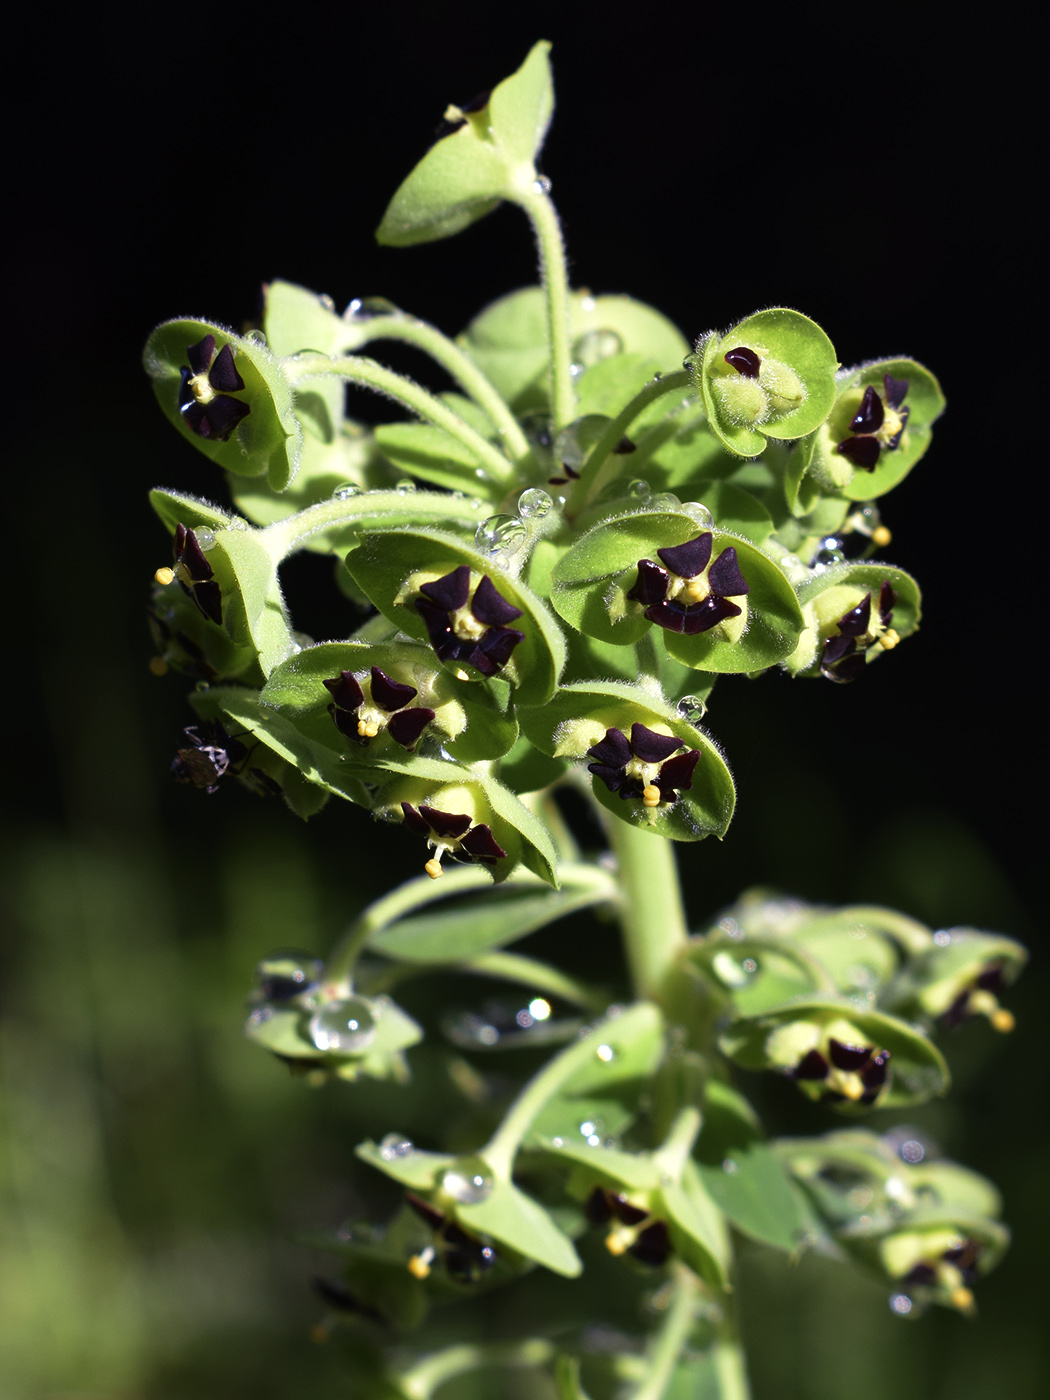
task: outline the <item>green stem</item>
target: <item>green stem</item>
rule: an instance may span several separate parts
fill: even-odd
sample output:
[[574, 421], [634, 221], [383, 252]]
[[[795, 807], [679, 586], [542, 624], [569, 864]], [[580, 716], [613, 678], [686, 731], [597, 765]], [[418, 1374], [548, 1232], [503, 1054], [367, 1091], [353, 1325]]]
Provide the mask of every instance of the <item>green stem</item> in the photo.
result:
[[495, 1175], [509, 1179], [514, 1160], [521, 1142], [533, 1121], [548, 1101], [581, 1069], [593, 1060], [604, 1038], [614, 1043], [618, 1038], [617, 1032], [629, 1032], [636, 1017], [651, 1015], [653, 1008], [642, 1003], [632, 1007], [618, 1016], [596, 1024], [588, 1035], [562, 1051], [545, 1065], [525, 1086], [511, 1106], [493, 1137], [479, 1152]]
[[472, 973], [516, 982], [558, 997], [593, 1012], [601, 1012], [610, 1003], [608, 995], [540, 961], [518, 954], [498, 950], [480, 954], [461, 965], [464, 970]]
[[276, 564], [298, 550], [312, 538], [328, 530], [372, 524], [438, 524], [449, 522], [477, 524], [492, 510], [491, 504], [433, 491], [413, 491], [403, 496], [397, 490], [381, 491], [361, 491], [343, 499], [335, 497], [320, 502], [266, 527], [263, 532], [267, 546]]
[[713, 1353], [719, 1400], [750, 1400], [750, 1391], [744, 1354], [738, 1332], [734, 1294], [726, 1293], [719, 1299], [723, 1314], [713, 1346]]
[[621, 895], [620, 918], [628, 964], [636, 996], [657, 1000], [666, 979], [687, 944], [688, 933], [673, 845], [670, 841], [643, 831], [615, 818], [606, 821], [606, 828], [618, 865], [617, 877]]
[[507, 196], [517, 202], [529, 218], [538, 245], [541, 276], [546, 297], [553, 425], [555, 432], [572, 422], [576, 414], [576, 393], [573, 379], [569, 331], [569, 292], [566, 257], [559, 219], [545, 184], [532, 173], [528, 183], [517, 188]]
[[556, 1355], [553, 1344], [543, 1339], [531, 1338], [520, 1341], [501, 1343], [465, 1343], [425, 1356], [409, 1369], [400, 1373], [399, 1384], [407, 1400], [428, 1400], [447, 1381], [458, 1375], [486, 1367], [537, 1367], [547, 1363]]
[[[647, 1356], [647, 1372], [645, 1380], [630, 1396], [630, 1400], [662, 1400], [693, 1325], [699, 1294], [698, 1282], [693, 1274], [681, 1264], [674, 1269], [674, 1282], [672, 1298], [654, 1344]], [[724, 1394], [720, 1400], [729, 1400]]]
[[463, 444], [475, 457], [489, 479], [508, 488], [516, 478], [513, 465], [501, 451], [490, 443], [438, 398], [411, 380], [366, 357], [356, 356], [330, 357], [318, 354], [304, 354], [283, 362], [283, 370], [295, 385], [328, 375], [336, 375], [352, 383], [370, 388], [398, 402], [424, 420], [443, 429]]
[[606, 426], [594, 447], [579, 479], [574, 485], [568, 503], [568, 513], [574, 517], [590, 502], [605, 483], [601, 475], [602, 469], [636, 417], [655, 400], [669, 393], [677, 393], [691, 385], [692, 377], [689, 371], [682, 370], [656, 378], [644, 386], [618, 415]]
[[513, 458], [518, 461], [530, 453], [531, 445], [507, 404], [491, 382], [463, 350], [435, 327], [415, 317], [394, 315], [386, 316], [381, 315], [361, 324], [353, 348], [378, 340], [394, 340], [417, 346], [443, 367], [473, 401], [485, 411], [499, 431], [504, 444]]

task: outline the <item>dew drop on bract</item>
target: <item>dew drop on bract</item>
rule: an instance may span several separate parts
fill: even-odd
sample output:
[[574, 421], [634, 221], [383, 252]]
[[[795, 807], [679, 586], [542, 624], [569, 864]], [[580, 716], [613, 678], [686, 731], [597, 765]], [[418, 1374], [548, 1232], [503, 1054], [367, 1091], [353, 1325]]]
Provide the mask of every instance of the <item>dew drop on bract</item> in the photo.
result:
[[275, 1013], [273, 1007], [268, 1005], [263, 1005], [252, 1010], [248, 1019], [249, 1026], [255, 1027], [264, 1023], [271, 1019]]
[[309, 1036], [318, 1049], [331, 1053], [354, 1052], [364, 1050], [375, 1039], [376, 1031], [375, 1020], [369, 1003], [358, 997], [350, 997], [329, 1003], [318, 1010], [311, 1018], [309, 1024]]
[[892, 1311], [898, 1315], [904, 1316], [911, 1312], [913, 1305], [912, 1300], [908, 1295], [901, 1293], [893, 1293], [889, 1299], [889, 1305]]
[[205, 527], [196, 527], [193, 532], [199, 546], [202, 551], [209, 551], [214, 548], [216, 541], [215, 533], [212, 529]]
[[477, 528], [475, 535], [475, 545], [480, 552], [487, 554], [498, 554], [510, 556], [518, 552], [526, 540], [527, 534], [526, 526], [519, 517], [506, 514], [497, 514], [487, 518]]
[[318, 303], [327, 311], [331, 312], [335, 312], [335, 303], [333, 298], [328, 294], [318, 294]]
[[590, 331], [578, 338], [574, 344], [572, 352], [573, 361], [579, 363], [585, 369], [623, 352], [624, 346], [620, 335], [613, 330], [602, 328]]
[[398, 495], [405, 496], [412, 494], [416, 491], [416, 485], [414, 481], [406, 478], [398, 481], [395, 488]]
[[260, 328], [255, 328], [247, 332], [246, 339], [258, 345], [263, 346], [267, 346], [267, 339], [265, 334]]
[[676, 708], [679, 715], [690, 723], [695, 724], [705, 717], [707, 710], [707, 702], [700, 697], [692, 695], [686, 695], [679, 700]]
[[228, 522], [228, 528], [232, 530], [241, 531], [245, 531], [250, 528], [248, 523], [243, 517], [237, 516], [232, 516]]
[[704, 528], [710, 528], [713, 523], [713, 516], [708, 507], [702, 503], [690, 501], [682, 504], [681, 510]]
[[379, 1154], [384, 1161], [390, 1162], [404, 1158], [415, 1150], [413, 1142], [402, 1134], [396, 1132], [392, 1132], [383, 1137], [379, 1145]]
[[545, 491], [540, 488], [530, 488], [521, 493], [518, 502], [518, 510], [519, 516], [525, 519], [539, 519], [548, 515], [553, 507], [552, 497]]
[[444, 1191], [458, 1203], [466, 1205], [477, 1204], [487, 1199], [492, 1192], [494, 1184], [494, 1178], [486, 1163], [479, 1157], [469, 1157], [458, 1160], [444, 1174], [441, 1184]]
[[598, 1059], [604, 1063], [610, 1063], [615, 1057], [615, 1051], [613, 1047], [604, 1043], [598, 1046], [595, 1053]]
[[670, 492], [663, 492], [650, 497], [648, 504], [652, 509], [671, 511], [680, 510], [681, 502], [675, 494]]
[[540, 175], [533, 183], [532, 187], [535, 192], [545, 194], [549, 193], [552, 187], [552, 182], [548, 177]]
[[323, 971], [323, 963], [318, 959], [295, 950], [275, 952], [259, 962], [255, 971], [255, 986], [257, 995], [270, 1002], [284, 1002], [308, 992], [319, 980]]
[[738, 1162], [730, 1157], [726, 1157], [722, 1163], [722, 1169], [724, 1173], [731, 1175], [738, 1173], [740, 1169]]
[[652, 494], [650, 485], [647, 481], [640, 479], [635, 479], [630, 482], [627, 489], [628, 495], [639, 501], [647, 502]]
[[333, 490], [332, 495], [335, 500], [347, 500], [363, 493], [361, 487], [355, 483], [344, 483]]

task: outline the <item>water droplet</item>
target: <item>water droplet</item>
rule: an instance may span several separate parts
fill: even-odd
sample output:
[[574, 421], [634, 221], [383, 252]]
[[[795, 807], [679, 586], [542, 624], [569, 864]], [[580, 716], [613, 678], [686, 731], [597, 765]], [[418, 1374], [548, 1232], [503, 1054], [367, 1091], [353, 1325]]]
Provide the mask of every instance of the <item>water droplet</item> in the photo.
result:
[[729, 1175], [733, 1175], [738, 1173], [740, 1169], [739, 1163], [729, 1156], [722, 1161], [722, 1168], [723, 1172]]
[[899, 1150], [899, 1154], [903, 1160], [911, 1164], [921, 1163], [925, 1155], [925, 1149], [922, 1143], [915, 1139], [909, 1139], [902, 1143]]
[[670, 492], [662, 492], [652, 496], [648, 503], [652, 509], [670, 511], [679, 511], [681, 504], [678, 497]]
[[297, 950], [275, 952], [259, 962], [255, 970], [255, 995], [271, 1002], [286, 1002], [307, 992], [316, 985], [323, 973], [323, 965], [320, 960]]
[[477, 1157], [462, 1158], [451, 1166], [444, 1174], [441, 1184], [444, 1191], [456, 1201], [463, 1205], [477, 1204], [488, 1198], [492, 1193], [494, 1181], [491, 1171], [483, 1160]]
[[528, 1009], [524, 1008], [515, 1013], [515, 1022], [520, 1028], [525, 1029], [532, 1027], [534, 1023], [534, 1019]]
[[290, 635], [291, 642], [294, 646], [297, 652], [314, 645], [314, 638], [305, 632], [293, 631]]
[[583, 466], [588, 448], [594, 439], [586, 443], [581, 438], [580, 421], [570, 424], [559, 432], [553, 442], [553, 452], [556, 460], [564, 466], [577, 470]]
[[416, 491], [416, 485], [414, 481], [406, 478], [398, 481], [395, 488], [398, 495], [405, 496], [412, 494]]
[[703, 719], [707, 711], [707, 702], [700, 697], [688, 694], [680, 699], [676, 707], [677, 713], [691, 724], [697, 724]]
[[688, 515], [701, 526], [709, 529], [713, 523], [713, 515], [707, 506], [700, 502], [684, 502], [681, 507], [682, 512]]
[[465, 1049], [491, 1048], [497, 1045], [501, 1036], [499, 1028], [486, 1017], [474, 1012], [463, 1012], [447, 1020], [443, 1026], [444, 1033], [455, 1044]]
[[579, 338], [575, 343], [572, 350], [573, 360], [584, 368], [588, 368], [600, 362], [623, 352], [624, 347], [622, 339], [618, 333], [613, 330], [603, 328], [590, 331]]
[[604, 1063], [610, 1063], [615, 1057], [615, 1051], [613, 1047], [604, 1043], [598, 1046], [595, 1053], [598, 1059]]
[[327, 311], [331, 312], [335, 312], [335, 303], [332, 297], [328, 294], [318, 294], [318, 303]]
[[478, 550], [486, 554], [501, 554], [508, 557], [518, 552], [526, 541], [527, 535], [527, 528], [519, 517], [506, 514], [498, 514], [489, 517], [478, 525], [475, 535], [475, 545]]
[[411, 1140], [396, 1132], [391, 1132], [384, 1137], [379, 1145], [379, 1154], [384, 1161], [391, 1162], [405, 1157], [414, 1152], [414, 1145]]
[[552, 186], [551, 180], [548, 177], [541, 175], [534, 182], [532, 187], [535, 193], [546, 194], [550, 193]]
[[232, 516], [228, 522], [228, 528], [232, 530], [245, 531], [250, 528], [247, 521], [243, 517], [237, 516]]
[[347, 500], [359, 495], [363, 494], [362, 488], [356, 483], [344, 483], [333, 490], [332, 495], [335, 500]]
[[819, 574], [836, 564], [845, 562], [845, 554], [841, 547], [842, 541], [837, 536], [829, 536], [821, 540], [820, 547], [811, 560], [810, 566], [814, 572]]
[[891, 1309], [895, 1314], [903, 1316], [911, 1312], [913, 1307], [912, 1299], [908, 1295], [901, 1293], [895, 1293], [890, 1296], [889, 1301], [889, 1305]]
[[579, 1125], [579, 1130], [582, 1136], [588, 1138], [594, 1135], [605, 1126], [600, 1118], [595, 1120], [586, 1120]]
[[547, 1020], [551, 1014], [551, 1008], [549, 1003], [543, 998], [536, 998], [529, 1002], [528, 1010], [533, 1019], [537, 1021]]
[[472, 497], [468, 502], [468, 507], [473, 510], [479, 510], [483, 507], [484, 503], [480, 498]]
[[329, 1003], [318, 1010], [311, 1018], [309, 1024], [309, 1035], [318, 1049], [332, 1053], [346, 1053], [364, 1050], [375, 1038], [376, 1028], [372, 1010], [368, 1003], [361, 998], [351, 997]]
[[651, 487], [647, 481], [640, 479], [635, 479], [630, 482], [627, 489], [627, 494], [639, 501], [648, 502], [651, 495]]
[[952, 940], [951, 932], [947, 930], [939, 930], [934, 933], [933, 938], [934, 943], [939, 947], [944, 947], [949, 946]]
[[743, 961], [742, 966], [745, 972], [750, 974], [757, 971], [757, 963], [755, 959], [751, 958], [747, 958]]
[[560, 1148], [564, 1146], [564, 1140], [561, 1136], [557, 1136], [552, 1139], [552, 1143], [554, 1147]]
[[214, 548], [216, 541], [215, 533], [212, 529], [205, 527], [195, 527], [194, 532], [197, 542], [202, 551], [209, 551]]
[[265, 1005], [254, 1008], [250, 1014], [248, 1019], [249, 1025], [254, 1027], [262, 1024], [271, 1019], [275, 1013], [273, 1007]]
[[732, 939], [738, 941], [744, 938], [744, 933], [737, 920], [729, 916], [727, 916], [719, 920], [718, 927]]
[[367, 297], [352, 300], [344, 313], [344, 319], [368, 320], [378, 316], [391, 315], [400, 315], [400, 309], [391, 301], [382, 297]]
[[198, 680], [194, 686], [194, 690], [199, 693], [207, 692], [210, 688], [209, 682], [205, 680]]
[[547, 492], [539, 488], [529, 488], [520, 495], [518, 502], [518, 514], [525, 519], [540, 519], [546, 517], [550, 512], [553, 506], [553, 501]]
[[581, 291], [579, 305], [580, 310], [586, 314], [593, 313], [596, 309], [596, 300], [593, 295]]
[[246, 338], [256, 344], [265, 347], [267, 344], [266, 334], [259, 328], [255, 328], [247, 332]]

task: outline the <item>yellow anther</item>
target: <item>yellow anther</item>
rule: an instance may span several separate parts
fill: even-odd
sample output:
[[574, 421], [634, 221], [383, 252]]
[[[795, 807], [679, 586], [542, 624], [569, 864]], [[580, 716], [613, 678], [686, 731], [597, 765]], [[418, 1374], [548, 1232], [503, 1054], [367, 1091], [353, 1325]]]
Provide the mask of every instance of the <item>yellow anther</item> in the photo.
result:
[[621, 1229], [614, 1229], [606, 1236], [605, 1243], [607, 1249], [614, 1257], [618, 1257], [627, 1251], [634, 1240], [634, 1232], [627, 1232]]
[[379, 722], [373, 719], [361, 719], [358, 723], [358, 733], [360, 737], [372, 738], [376, 737], [379, 732], [380, 727]]
[[953, 1307], [965, 1312], [971, 1311], [974, 1306], [974, 1297], [972, 1292], [969, 1288], [960, 1285], [952, 1289], [949, 1298]]
[[879, 525], [872, 533], [871, 537], [873, 542], [876, 546], [881, 548], [886, 546], [892, 541], [892, 532], [884, 525]]
[[865, 1087], [859, 1077], [854, 1074], [843, 1074], [834, 1087], [847, 1098], [853, 1101], [857, 1101], [864, 1095]]
[[168, 673], [168, 663], [161, 657], [155, 656], [149, 660], [149, 670], [154, 676], [161, 677]]
[[437, 879], [442, 877], [443, 873], [443, 868], [438, 858], [432, 858], [425, 863], [424, 870], [431, 879]]
[[896, 647], [901, 640], [898, 633], [892, 628], [888, 628], [877, 638], [877, 644], [889, 651]]
[[703, 576], [686, 581], [681, 593], [681, 597], [691, 603], [698, 603], [703, 601], [709, 596], [709, 588]]
[[164, 566], [156, 570], [154, 577], [155, 581], [162, 586], [166, 586], [172, 583], [175, 579], [175, 571], [170, 567]]
[[1016, 1023], [1013, 1013], [1006, 1009], [1000, 1007], [989, 1018], [992, 1026], [998, 1033], [1009, 1033], [1014, 1030]]
[[407, 1265], [408, 1271], [416, 1278], [422, 1280], [427, 1278], [431, 1271], [430, 1260], [433, 1256], [434, 1250], [429, 1247], [425, 1251], [410, 1258]]
[[659, 806], [662, 799], [662, 794], [660, 789], [654, 784], [649, 784], [642, 790], [642, 799], [643, 803], [646, 808], [654, 808]]
[[199, 404], [207, 405], [216, 398], [216, 392], [205, 373], [192, 377], [188, 382], [188, 386]]

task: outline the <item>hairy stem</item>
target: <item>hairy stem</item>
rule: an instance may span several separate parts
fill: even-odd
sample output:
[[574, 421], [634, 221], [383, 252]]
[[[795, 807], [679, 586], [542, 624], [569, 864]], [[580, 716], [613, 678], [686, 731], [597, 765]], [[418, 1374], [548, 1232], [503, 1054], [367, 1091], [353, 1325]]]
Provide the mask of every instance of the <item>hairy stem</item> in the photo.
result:
[[531, 1338], [520, 1341], [500, 1343], [467, 1343], [447, 1348], [424, 1357], [399, 1375], [400, 1387], [407, 1400], [429, 1400], [444, 1383], [458, 1375], [486, 1367], [536, 1367], [548, 1363], [555, 1354], [555, 1347], [545, 1339]]
[[553, 426], [557, 431], [572, 421], [576, 413], [576, 396], [572, 373], [569, 331], [569, 290], [566, 257], [559, 219], [545, 184], [533, 176], [529, 183], [508, 196], [518, 203], [530, 220], [539, 250], [541, 276], [546, 298]]
[[672, 842], [643, 831], [612, 817], [605, 824], [618, 865], [618, 883], [621, 894], [620, 918], [627, 959], [636, 996], [658, 1000], [665, 981], [687, 943], [688, 932]]
[[500, 432], [503, 443], [512, 458], [519, 460], [529, 454], [531, 446], [511, 410], [497, 390], [468, 355], [452, 340], [432, 325], [415, 317], [399, 315], [379, 315], [356, 327], [355, 348], [376, 340], [394, 340], [413, 345], [425, 352], [449, 374], [475, 403], [485, 411]]
[[293, 383], [300, 384], [328, 375], [336, 375], [352, 383], [372, 389], [398, 402], [424, 420], [446, 431], [464, 445], [475, 457], [486, 478], [504, 487], [511, 486], [515, 475], [514, 466], [504, 454], [490, 443], [438, 398], [411, 380], [366, 357], [356, 356], [330, 357], [318, 354], [305, 354], [283, 362], [284, 370]]
[[300, 549], [312, 538], [329, 530], [364, 528], [375, 525], [466, 523], [476, 526], [492, 510], [491, 503], [457, 498], [450, 494], [433, 491], [415, 491], [404, 497], [397, 490], [381, 491], [360, 491], [343, 499], [337, 497], [319, 502], [264, 528], [263, 533], [272, 557], [278, 562]]

